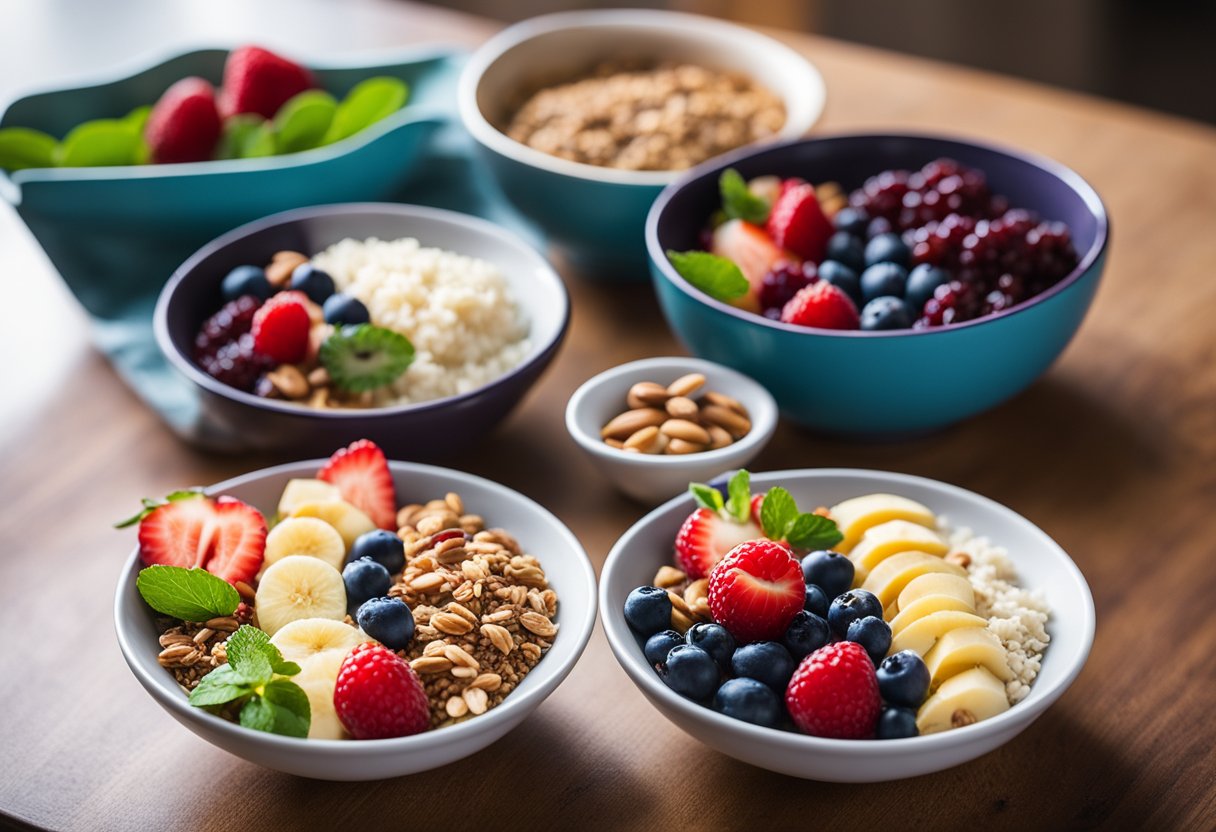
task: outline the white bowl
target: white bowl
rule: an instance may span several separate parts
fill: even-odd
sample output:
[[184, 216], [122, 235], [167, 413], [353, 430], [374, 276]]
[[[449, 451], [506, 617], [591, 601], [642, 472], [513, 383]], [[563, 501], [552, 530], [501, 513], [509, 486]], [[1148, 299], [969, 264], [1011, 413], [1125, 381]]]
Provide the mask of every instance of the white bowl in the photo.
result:
[[[566, 411], [566, 427], [571, 436], [613, 484], [624, 493], [642, 502], [654, 504], [686, 491], [690, 482], [706, 482], [718, 474], [746, 466], [768, 443], [777, 425], [777, 407], [772, 395], [761, 385], [735, 370], [701, 359], [681, 357], [660, 357], [636, 361], [615, 367], [589, 379], [570, 398]], [[626, 394], [636, 382], [651, 381], [666, 385], [684, 375], [695, 372], [703, 374], [707, 380], [702, 390], [714, 390], [738, 399], [748, 410], [752, 424], [751, 430], [739, 440], [724, 448], [687, 455], [659, 455], [627, 453], [604, 443], [600, 436], [601, 427], [626, 409]]]
[[[153, 612], [136, 592], [135, 579], [141, 565], [136, 551], [129, 557], [115, 594], [115, 621], [120, 650], [138, 681], [168, 713], [200, 737], [230, 753], [260, 765], [301, 776], [328, 780], [357, 781], [394, 777], [439, 767], [485, 748], [523, 721], [564, 679], [580, 657], [594, 626], [596, 601], [594, 569], [578, 540], [554, 515], [523, 495], [485, 479], [449, 469], [390, 461], [399, 501], [423, 501], [454, 490], [490, 524], [508, 529], [529, 552], [538, 556], [559, 599], [558, 621], [561, 627], [550, 650], [501, 705], [463, 723], [404, 738], [356, 741], [300, 739], [250, 730], [189, 705], [186, 697], [169, 672], [157, 664], [158, 645]], [[279, 465], [210, 486], [207, 493], [232, 495], [266, 511], [272, 509], [289, 478], [314, 476], [325, 459]]]
[[718, 714], [676, 694], [663, 683], [644, 657], [641, 645], [625, 623], [622, 610], [626, 596], [634, 587], [650, 584], [659, 565], [671, 563], [673, 541], [680, 524], [694, 506], [690, 496], [673, 499], [641, 519], [620, 538], [611, 551], [601, 573], [600, 596], [604, 628], [611, 647], [622, 667], [650, 702], [686, 732], [720, 752], [757, 766], [802, 778], [838, 782], [878, 782], [926, 774], [968, 762], [1004, 744], [1031, 725], [1064, 692], [1082, 670], [1094, 638], [1095, 614], [1091, 593], [1079, 569], [1053, 540], [1023, 517], [996, 502], [954, 486], [914, 476], [852, 469], [820, 469], [761, 473], [751, 479], [756, 490], [779, 485], [788, 488], [801, 506], [829, 505], [847, 498], [873, 492], [892, 492], [920, 501], [947, 518], [953, 527], [967, 527], [1009, 551], [1023, 588], [1042, 590], [1052, 611], [1047, 628], [1052, 638], [1028, 697], [996, 717], [965, 727], [921, 737], [893, 740], [846, 740], [826, 739], [757, 726]]

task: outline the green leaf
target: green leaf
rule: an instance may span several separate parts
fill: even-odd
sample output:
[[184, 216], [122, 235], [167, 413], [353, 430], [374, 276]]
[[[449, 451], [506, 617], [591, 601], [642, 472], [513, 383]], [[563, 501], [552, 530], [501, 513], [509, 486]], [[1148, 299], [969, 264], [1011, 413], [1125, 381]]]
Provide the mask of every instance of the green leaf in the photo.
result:
[[137, 134], [142, 135], [145, 131], [148, 120], [152, 111], [152, 106], [148, 105], [144, 105], [134, 109], [121, 119], [125, 124]]
[[[216, 159], [237, 159], [246, 157], [246, 150], [258, 137], [258, 132], [266, 124], [266, 120], [259, 115], [250, 113], [232, 115], [224, 121], [221, 136], [217, 144]], [[273, 136], [268, 127], [265, 134], [273, 141]]]
[[724, 215], [729, 219], [738, 218], [761, 226], [766, 222], [770, 212], [770, 206], [766, 201], [751, 192], [742, 176], [734, 168], [728, 168], [721, 175], [719, 185]]
[[229, 616], [235, 611], [240, 602], [240, 596], [232, 585], [200, 568], [187, 568], [165, 565], [153, 565], [141, 570], [137, 577], [137, 589], [147, 604], [161, 614], [186, 621], [203, 622], [211, 618]]
[[164, 499], [142, 498], [141, 503], [142, 507], [141, 511], [131, 517], [114, 524], [114, 528], [118, 529], [128, 527], [141, 521], [153, 510], [169, 503], [187, 499], [192, 499], [205, 497], [204, 491], [198, 489], [173, 491]]
[[306, 90], [293, 97], [283, 104], [275, 115], [273, 122], [276, 149], [280, 153], [294, 153], [310, 149], [321, 145], [333, 121], [337, 107], [336, 101], [329, 93], [319, 90]]
[[14, 171], [31, 168], [47, 168], [55, 166], [55, 157], [58, 143], [54, 137], [40, 131], [19, 127], [0, 129], [0, 168], [10, 171]]
[[797, 517], [798, 513], [795, 501], [788, 491], [780, 487], [774, 487], [767, 492], [761, 504], [761, 526], [766, 536], [773, 540], [781, 540], [785, 539], [788, 527]]
[[736, 263], [726, 258], [703, 251], [690, 251], [681, 253], [669, 250], [666, 255], [678, 273], [691, 284], [703, 292], [720, 301], [729, 301], [745, 295], [751, 286]]
[[274, 156], [278, 152], [274, 127], [270, 122], [263, 122], [247, 136], [241, 149], [240, 158], [260, 158]]
[[275, 679], [265, 685], [260, 695], [255, 695], [242, 707], [239, 717], [240, 725], [254, 730], [302, 738], [307, 737], [311, 719], [310, 705], [306, 694], [297, 684], [285, 679]]
[[689, 490], [699, 508], [707, 508], [718, 513], [724, 506], [723, 498], [719, 490], [713, 487], [700, 483], [690, 483]]
[[70, 131], [59, 146], [55, 155], [57, 164], [63, 167], [89, 167], [135, 165], [142, 138], [125, 119], [103, 119], [83, 123]]
[[750, 475], [748, 471], [741, 468], [728, 482], [728, 491], [729, 497], [726, 503], [727, 512], [740, 523], [746, 523], [749, 517], [751, 500], [750, 487]]
[[379, 76], [364, 80], [355, 86], [338, 106], [322, 144], [329, 144], [346, 138], [366, 128], [402, 108], [409, 97], [409, 85], [396, 78]]
[[233, 701], [249, 694], [253, 691], [253, 686], [229, 665], [221, 665], [205, 675], [189, 696], [190, 704], [197, 707], [204, 707], [218, 705]]
[[262, 684], [270, 680], [274, 672], [273, 664], [283, 661], [278, 649], [269, 642], [269, 636], [263, 631], [250, 625], [243, 625], [227, 640], [226, 651], [228, 662], [242, 677], [255, 684]]
[[816, 514], [800, 514], [790, 525], [786, 532], [785, 539], [794, 546], [806, 549], [828, 549], [843, 540], [843, 535], [833, 520]]

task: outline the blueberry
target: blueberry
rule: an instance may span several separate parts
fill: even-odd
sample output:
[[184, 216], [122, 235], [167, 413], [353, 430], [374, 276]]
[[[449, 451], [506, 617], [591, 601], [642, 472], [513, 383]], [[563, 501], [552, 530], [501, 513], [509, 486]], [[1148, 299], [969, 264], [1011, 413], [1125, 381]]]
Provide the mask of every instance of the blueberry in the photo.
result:
[[624, 616], [628, 624], [638, 635], [646, 637], [670, 627], [672, 604], [666, 590], [653, 586], [644, 586], [635, 589], [629, 593], [624, 604]]
[[715, 661], [724, 672], [729, 672], [731, 664], [731, 658], [737, 647], [735, 639], [726, 628], [719, 624], [713, 623], [698, 623], [689, 629], [686, 636], [687, 643], [700, 647], [710, 654]]
[[356, 325], [370, 322], [370, 315], [367, 308], [358, 298], [342, 293], [337, 293], [328, 297], [323, 304], [323, 315], [326, 322], [335, 325]]
[[916, 709], [921, 705], [927, 696], [930, 682], [930, 675], [924, 662], [919, 655], [910, 650], [905, 650], [886, 657], [879, 665], [876, 672], [880, 693], [884, 701], [890, 704]]
[[886, 232], [872, 237], [866, 245], [864, 251], [864, 262], [867, 267], [879, 263], [890, 262], [905, 268], [910, 264], [910, 251], [900, 235], [892, 232]]
[[859, 277], [857, 272], [845, 264], [832, 260], [826, 260], [818, 267], [818, 276], [823, 280], [839, 288], [855, 302], [859, 307], [863, 304]]
[[881, 619], [883, 611], [880, 603], [876, 596], [866, 590], [854, 589], [837, 596], [832, 602], [829, 608], [828, 621], [833, 632], [840, 638], [845, 638], [850, 624], [854, 621], [869, 616], [873, 616]]
[[251, 295], [262, 300], [268, 299], [275, 291], [266, 277], [263, 269], [252, 265], [241, 265], [231, 270], [222, 281], [221, 290], [223, 298], [227, 301], [234, 300], [245, 295]]
[[861, 293], [866, 303], [879, 297], [890, 296], [902, 298], [905, 290], [907, 273], [903, 267], [894, 263], [884, 262], [869, 266], [861, 273], [860, 280]]
[[866, 238], [871, 239], [877, 236], [891, 232], [893, 227], [890, 221], [883, 217], [876, 217], [870, 220], [866, 228]]
[[717, 664], [709, 654], [698, 646], [683, 644], [675, 647], [669, 652], [662, 677], [668, 686], [678, 693], [690, 699], [701, 702], [709, 700], [714, 694], [718, 686], [720, 674]]
[[404, 543], [395, 533], [381, 528], [360, 535], [353, 543], [347, 557], [348, 564], [367, 556], [386, 568], [391, 573], [401, 572], [405, 566]]
[[349, 611], [353, 613], [366, 601], [387, 594], [392, 583], [391, 575], [383, 565], [368, 557], [363, 557], [346, 564], [342, 572]]
[[876, 728], [876, 739], [898, 739], [918, 736], [919, 732], [916, 722], [916, 714], [914, 710], [900, 707], [885, 707], [880, 715]]
[[795, 668], [795, 660], [784, 646], [776, 642], [769, 641], [743, 645], [737, 649], [731, 659], [732, 672], [737, 677], [744, 677], [754, 679], [767, 685], [774, 690], [783, 694]]
[[824, 590], [817, 585], [808, 583], [806, 587], [804, 605], [804, 610], [826, 619], [829, 606], [829, 600]]
[[857, 237], [864, 237], [870, 219], [863, 209], [852, 207], [845, 207], [838, 211], [833, 219], [836, 230], [847, 232]]
[[852, 585], [854, 578], [854, 564], [844, 555], [833, 551], [812, 551], [801, 560], [802, 573], [807, 584], [813, 584], [821, 588], [828, 599], [832, 599], [848, 590]]
[[783, 643], [794, 659], [798, 661], [827, 644], [831, 638], [831, 632], [827, 621], [818, 615], [804, 610], [797, 613], [783, 636]]
[[401, 650], [408, 646], [414, 635], [415, 629], [415, 622], [410, 608], [400, 598], [379, 597], [367, 600], [358, 608], [356, 619], [359, 626], [366, 634], [392, 650]]
[[932, 297], [937, 286], [948, 283], [950, 279], [949, 273], [942, 269], [923, 262], [915, 267], [909, 273], [906, 285], [905, 300], [912, 310], [918, 312], [923, 309], [925, 303]]
[[864, 254], [865, 250], [865, 245], [860, 238], [844, 231], [837, 231], [829, 239], [826, 251], [826, 258], [832, 261], [839, 262], [856, 270], [863, 268], [865, 264]]
[[644, 654], [648, 663], [654, 666], [665, 664], [670, 650], [679, 645], [685, 643], [684, 637], [675, 630], [669, 629], [654, 634], [647, 639], [644, 648]]
[[307, 262], [300, 265], [293, 271], [290, 281], [290, 289], [302, 291], [314, 302], [322, 305], [326, 299], [334, 294], [335, 286], [332, 277], [326, 272]]
[[[892, 296], [882, 296], [869, 301], [862, 310], [860, 325], [861, 330], [876, 331], [906, 329], [911, 327], [914, 322], [913, 313], [906, 303], [898, 297]], [[872, 268], [881, 268], [881, 265]]]
[[735, 678], [724, 682], [718, 689], [713, 698], [712, 705], [713, 709], [727, 716], [754, 724], [769, 727], [779, 727], [784, 712], [780, 696], [765, 684], [749, 678]]
[[892, 635], [890, 626], [879, 616], [867, 616], [851, 622], [848, 626], [846, 634], [846, 640], [860, 644], [865, 650], [875, 664], [879, 664], [891, 646]]

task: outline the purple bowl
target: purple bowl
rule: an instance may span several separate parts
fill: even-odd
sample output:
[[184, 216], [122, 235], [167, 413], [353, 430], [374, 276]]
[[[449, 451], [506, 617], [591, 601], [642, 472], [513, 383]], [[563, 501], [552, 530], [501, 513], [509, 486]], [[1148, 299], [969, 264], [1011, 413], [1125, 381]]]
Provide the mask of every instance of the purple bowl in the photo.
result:
[[[198, 397], [200, 443], [223, 452], [271, 451], [325, 454], [358, 438], [371, 438], [393, 458], [436, 459], [484, 437], [517, 403], [553, 359], [565, 335], [569, 319], [569, 297], [560, 278], [539, 253], [513, 235], [484, 220], [444, 210], [400, 204], [361, 203], [311, 207], [280, 213], [238, 228], [207, 244], [179, 267], [161, 292], [153, 318], [157, 344], [171, 365], [189, 380]], [[220, 287], [223, 277], [236, 265], [265, 263], [279, 250], [295, 250], [311, 254], [345, 238], [390, 240], [416, 236], [424, 246], [439, 247], [488, 260], [499, 267], [530, 326], [531, 349], [522, 362], [502, 376], [468, 393], [421, 403], [369, 409], [321, 410], [245, 393], [209, 377], [191, 358], [193, 340], [202, 322], [222, 306]]]

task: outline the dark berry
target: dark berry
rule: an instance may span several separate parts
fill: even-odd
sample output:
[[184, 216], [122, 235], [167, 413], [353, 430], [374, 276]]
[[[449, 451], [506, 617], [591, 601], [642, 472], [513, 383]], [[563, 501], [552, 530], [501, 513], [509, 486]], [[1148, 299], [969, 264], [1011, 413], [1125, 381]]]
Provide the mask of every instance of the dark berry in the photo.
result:
[[829, 238], [826, 254], [826, 259], [840, 262], [855, 270], [861, 270], [865, 264], [865, 245], [861, 239], [848, 232], [838, 231]]
[[731, 660], [731, 670], [736, 677], [744, 677], [754, 679], [767, 685], [775, 691], [783, 694], [797, 664], [786, 647], [776, 642], [768, 641], [743, 645], [736, 650]]
[[858, 272], [846, 265], [834, 260], [826, 260], [818, 267], [818, 275], [821, 280], [828, 282], [840, 289], [859, 307], [864, 305]]
[[806, 584], [813, 584], [821, 588], [828, 599], [832, 599], [845, 592], [852, 586], [855, 572], [854, 564], [844, 555], [830, 551], [814, 551], [805, 556], [800, 563]]
[[857, 237], [865, 236], [870, 217], [862, 209], [853, 207], [845, 207], [838, 211], [833, 219], [836, 230], [847, 232]]
[[644, 647], [644, 654], [648, 663], [654, 666], [665, 664], [669, 653], [674, 647], [685, 643], [684, 637], [676, 631], [670, 629], [656, 633], [648, 638]]
[[864, 265], [869, 266], [879, 263], [894, 263], [905, 268], [909, 265], [910, 257], [910, 250], [898, 233], [884, 233], [873, 237], [866, 245], [864, 251]]
[[806, 588], [804, 606], [805, 611], [826, 619], [830, 601], [823, 589], [816, 585], [807, 583]]
[[252, 335], [246, 332], [236, 340], [231, 341], [219, 348], [213, 356], [205, 357], [201, 363], [203, 370], [219, 381], [239, 390], [250, 392], [254, 389], [261, 375], [275, 367], [277, 362], [259, 353], [254, 349]]
[[194, 358], [200, 365], [208, 358], [214, 356], [219, 349], [229, 343], [250, 332], [254, 315], [261, 304], [261, 300], [251, 295], [246, 295], [224, 304], [221, 309], [205, 321], [200, 328], [194, 342]]
[[763, 276], [758, 297], [762, 309], [781, 309], [798, 291], [817, 280], [817, 272], [815, 264], [811, 262], [801, 263], [783, 260], [778, 262]]
[[326, 299], [323, 304], [323, 313], [325, 322], [336, 326], [343, 325], [356, 325], [370, 322], [370, 315], [367, 308], [358, 298], [342, 293], [335, 293]]
[[893, 227], [891, 222], [885, 217], [878, 216], [871, 219], [866, 228], [866, 235], [867, 239], [873, 238], [880, 235], [890, 233]]
[[868, 616], [853, 621], [849, 624], [845, 637], [847, 641], [856, 642], [864, 648], [876, 665], [882, 661], [891, 645], [892, 635], [890, 626], [879, 616]]
[[380, 597], [368, 600], [359, 607], [356, 616], [359, 627], [369, 636], [392, 650], [401, 650], [406, 648], [414, 636], [415, 624], [411, 609], [399, 598]]
[[827, 621], [818, 615], [803, 610], [797, 613], [783, 636], [783, 643], [795, 660], [799, 661], [807, 655], [824, 646], [831, 640], [831, 632]]
[[687, 643], [700, 647], [710, 654], [715, 661], [724, 672], [729, 672], [731, 665], [731, 659], [737, 645], [735, 639], [725, 627], [716, 623], [698, 623], [689, 629], [686, 636]]
[[345, 564], [342, 573], [347, 599], [348, 612], [354, 614], [362, 604], [370, 599], [387, 595], [392, 583], [391, 575], [384, 566], [368, 557], [363, 557]]
[[712, 705], [713, 709], [727, 716], [761, 726], [776, 728], [780, 725], [783, 715], [783, 704], [777, 693], [761, 682], [748, 678], [729, 679], [719, 687], [713, 698]]
[[918, 736], [919, 732], [916, 722], [916, 712], [911, 709], [899, 707], [885, 707], [879, 717], [876, 728], [875, 738], [880, 739], [900, 739]]
[[900, 265], [890, 262], [881, 262], [867, 267], [860, 275], [860, 286], [863, 299], [867, 303], [875, 298], [887, 296], [902, 298], [905, 290], [907, 275], [907, 271]]
[[405, 565], [404, 542], [393, 532], [382, 529], [376, 529], [359, 536], [353, 543], [347, 557], [347, 562], [352, 562], [361, 558], [367, 557], [381, 564], [391, 573], [395, 574], [403, 570]]
[[706, 702], [716, 693], [721, 673], [716, 663], [708, 653], [699, 647], [687, 644], [681, 644], [671, 649], [667, 656], [661, 675], [668, 686], [681, 695], [699, 702]]
[[834, 634], [841, 638], [846, 638], [850, 624], [857, 620], [871, 616], [881, 619], [883, 612], [879, 599], [870, 592], [860, 589], [852, 589], [838, 596], [833, 600], [829, 608], [828, 621]]
[[256, 297], [261, 300], [266, 300], [273, 294], [274, 290], [267, 278], [263, 269], [252, 265], [242, 265], [235, 268], [226, 275], [221, 284], [221, 293], [225, 300], [231, 301], [247, 295]]
[[326, 272], [307, 262], [297, 267], [293, 272], [290, 281], [290, 289], [301, 291], [311, 299], [314, 303], [321, 304], [335, 292], [335, 286], [332, 277]]
[[923, 308], [925, 304], [932, 296], [937, 287], [948, 283], [950, 278], [945, 270], [926, 263], [921, 263], [913, 268], [908, 274], [905, 293], [905, 299], [908, 305], [914, 312], [919, 313]]
[[638, 635], [646, 637], [671, 627], [671, 600], [666, 590], [653, 586], [643, 586], [635, 589], [629, 593], [624, 604], [624, 616], [628, 624]]
[[911, 327], [915, 319], [907, 304], [898, 297], [888, 296], [874, 298], [867, 303], [861, 313], [860, 326], [861, 330], [876, 331], [905, 329]]
[[881, 697], [889, 704], [915, 709], [923, 703], [928, 693], [930, 682], [930, 675], [922, 658], [911, 650], [904, 650], [886, 657], [878, 666], [876, 673]]

